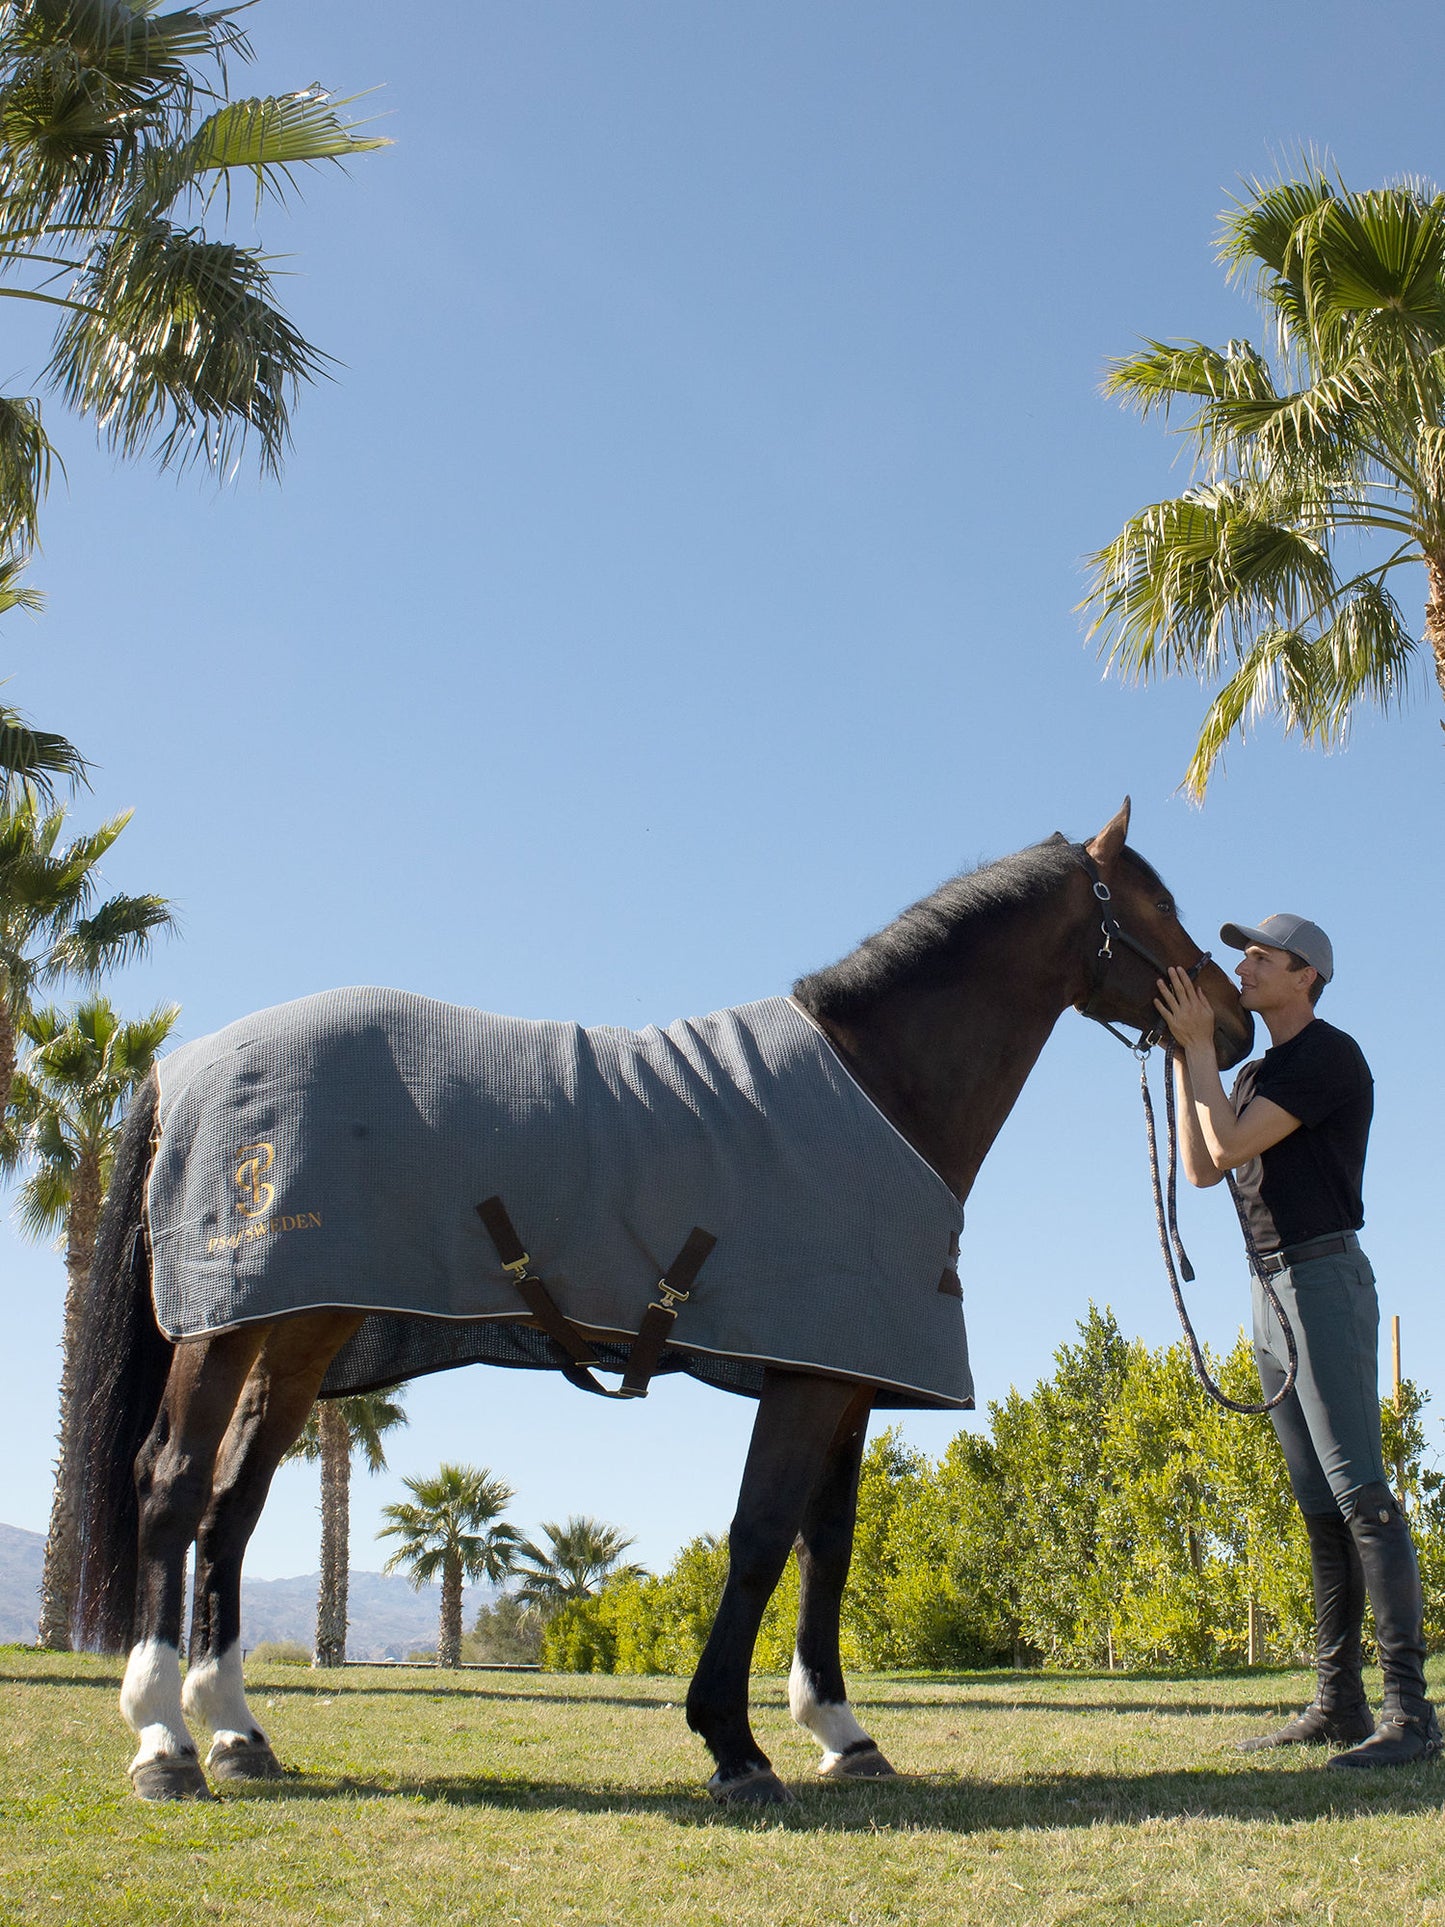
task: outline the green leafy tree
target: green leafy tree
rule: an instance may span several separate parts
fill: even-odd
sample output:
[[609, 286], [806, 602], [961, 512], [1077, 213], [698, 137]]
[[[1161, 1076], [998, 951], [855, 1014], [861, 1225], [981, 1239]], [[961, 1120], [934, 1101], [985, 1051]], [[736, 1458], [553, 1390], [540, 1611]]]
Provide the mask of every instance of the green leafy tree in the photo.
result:
[[867, 1604], [875, 1583], [870, 1559], [855, 1554], [854, 1573], [844, 1599], [844, 1632], [858, 1644], [860, 1663], [872, 1666], [882, 1663], [860, 1624], [866, 1611], [881, 1627], [892, 1665], [953, 1669], [1010, 1662], [1021, 1643], [1016, 1573], [999, 1559], [999, 1546], [1007, 1537], [1007, 1493], [1000, 1457], [989, 1436], [960, 1431], [935, 1465], [923, 1457], [894, 1499], [884, 1553], [883, 1611]]
[[8, 1177], [24, 1170], [16, 1211], [22, 1231], [33, 1238], [62, 1234], [68, 1280], [64, 1311], [56, 1479], [43, 1568], [40, 1643], [69, 1651], [77, 1546], [70, 1442], [74, 1396], [73, 1360], [103, 1199], [108, 1186], [125, 1102], [147, 1073], [179, 1014], [178, 1005], [159, 1007], [146, 1018], [125, 1022], [104, 998], [95, 997], [69, 1013], [51, 1008], [28, 1012], [21, 1021], [29, 1049], [24, 1070], [13, 1079], [10, 1114], [0, 1135], [0, 1173]]
[[[1134, 1344], [1105, 1429], [1106, 1499], [1099, 1524], [1108, 1541], [1129, 1546], [1128, 1568], [1115, 1573], [1116, 1589], [1110, 1614], [1111, 1643], [1119, 1659], [1138, 1664], [1180, 1662], [1203, 1668], [1218, 1658], [1219, 1621], [1233, 1622], [1238, 1516], [1220, 1505], [1211, 1435], [1215, 1411], [1196, 1382], [1186, 1347], [1181, 1343], [1158, 1353]], [[1206, 1352], [1206, 1361], [1217, 1376], [1218, 1364]]]
[[[1273, 1428], [1266, 1414], [1229, 1414], [1210, 1403], [1202, 1408], [1197, 1449], [1209, 1459], [1216, 1498], [1215, 1533], [1228, 1544], [1233, 1571], [1228, 1597], [1215, 1608], [1216, 1636], [1221, 1656], [1235, 1662], [1248, 1656], [1251, 1601], [1262, 1643], [1255, 1659], [1311, 1659], [1314, 1621], [1308, 1541]], [[1241, 1402], [1259, 1401], [1262, 1395], [1250, 1337], [1243, 1331], [1215, 1374], [1223, 1392]]]
[[1093, 1307], [1079, 1324], [1079, 1342], [1055, 1351], [1056, 1373], [1026, 1397], [1015, 1389], [988, 1409], [998, 1478], [998, 1558], [1011, 1573], [1018, 1637], [1016, 1664], [1037, 1655], [1058, 1660], [1104, 1660], [1115, 1569], [1128, 1557], [1128, 1547], [1101, 1530], [1101, 1513], [1109, 1493], [1104, 1447], [1107, 1422], [1128, 1368], [1129, 1348], [1111, 1312]]
[[840, 1630], [846, 1664], [853, 1660], [874, 1669], [910, 1663], [910, 1629], [896, 1617], [900, 1569], [911, 1562], [917, 1520], [913, 1510], [929, 1469], [926, 1456], [906, 1446], [897, 1427], [890, 1427], [868, 1442], [860, 1471], [851, 1574], [859, 1576], [846, 1589]]
[[[205, 232], [200, 224], [220, 188], [225, 209], [232, 183], [250, 183], [257, 203], [286, 195], [299, 165], [345, 158], [386, 143], [342, 122], [328, 94], [314, 86], [281, 96], [231, 99], [227, 68], [252, 56], [235, 7], [161, 9], [157, 0], [12, 0], [0, 6], [0, 295], [53, 307], [58, 324], [42, 379], [70, 406], [94, 420], [106, 444], [126, 457], [151, 450], [165, 466], [204, 461], [223, 473], [253, 440], [264, 469], [276, 470], [288, 443], [290, 402], [326, 363], [274, 303], [271, 271], [261, 251]], [[15, 579], [35, 541], [39, 509], [56, 459], [37, 398], [0, 397], [0, 601], [24, 599]]]
[[460, 1661], [463, 1586], [466, 1580], [500, 1582], [512, 1573], [522, 1543], [519, 1533], [501, 1517], [514, 1494], [511, 1487], [484, 1468], [444, 1463], [434, 1475], [403, 1480], [414, 1499], [387, 1505], [382, 1516], [387, 1521], [376, 1536], [397, 1538], [400, 1543], [383, 1565], [386, 1572], [405, 1570], [416, 1590], [440, 1580], [441, 1594], [438, 1665], [456, 1667]]
[[67, 976], [90, 979], [146, 953], [156, 932], [173, 928], [172, 908], [162, 897], [118, 895], [96, 902], [99, 863], [126, 827], [133, 812], [124, 811], [95, 830], [61, 842], [67, 812], [64, 805], [47, 806], [32, 782], [25, 782], [12, 800], [0, 804], [0, 1116], [10, 1103], [18, 1037], [36, 992]]
[[549, 1545], [544, 1550], [531, 1541], [521, 1542], [515, 1568], [520, 1580], [514, 1591], [519, 1600], [549, 1611], [569, 1601], [589, 1597], [613, 1577], [645, 1577], [645, 1569], [635, 1564], [622, 1565], [623, 1555], [635, 1541], [615, 1527], [587, 1515], [571, 1515], [563, 1525], [544, 1521], [540, 1528]]
[[1445, 696], [1445, 196], [1424, 181], [1353, 191], [1310, 162], [1301, 177], [1269, 185], [1253, 182], [1222, 217], [1218, 254], [1231, 281], [1251, 285], [1272, 327], [1274, 359], [1249, 342], [1149, 341], [1141, 352], [1112, 361], [1104, 388], [1145, 414], [1183, 412], [1196, 472], [1184, 494], [1145, 507], [1094, 557], [1086, 601], [1114, 672], [1133, 681], [1184, 673], [1216, 686], [1184, 782], [1200, 798], [1227, 742], [1265, 715], [1318, 746], [1339, 744], [1362, 703], [1391, 708], [1404, 698], [1418, 642], [1396, 595], [1404, 569], [1424, 588], [1424, 634]]
[[345, 1665], [349, 1582], [350, 1480], [353, 1454], [360, 1450], [371, 1475], [387, 1469], [383, 1435], [410, 1422], [403, 1405], [387, 1391], [373, 1392], [316, 1401], [300, 1436], [284, 1459], [320, 1463], [322, 1529], [317, 1619], [313, 1664], [321, 1668]]
[[543, 1617], [537, 1609], [518, 1600], [515, 1595], [504, 1591], [491, 1602], [480, 1607], [471, 1632], [464, 1637], [463, 1660], [502, 1665], [535, 1664], [539, 1659], [544, 1627]]

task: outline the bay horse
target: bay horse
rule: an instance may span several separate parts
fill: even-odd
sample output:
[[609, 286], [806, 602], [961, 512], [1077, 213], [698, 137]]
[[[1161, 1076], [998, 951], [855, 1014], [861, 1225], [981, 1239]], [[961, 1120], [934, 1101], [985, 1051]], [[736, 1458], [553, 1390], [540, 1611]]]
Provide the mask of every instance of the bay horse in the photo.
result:
[[[156, 1322], [144, 1211], [156, 1107], [155, 1074], [131, 1104], [105, 1214], [76, 1363], [80, 1554], [76, 1629], [81, 1642], [128, 1655], [120, 1706], [139, 1743], [129, 1776], [142, 1799], [208, 1798], [207, 1770], [217, 1780], [275, 1777], [281, 1768], [244, 1695], [239, 1638], [241, 1563], [274, 1473], [320, 1392], [329, 1362], [357, 1331], [365, 1314], [342, 1305], [249, 1322], [172, 1344]], [[1223, 1070], [1247, 1055], [1253, 1031], [1232, 983], [1182, 928], [1170, 891], [1127, 842], [1129, 802], [1086, 844], [1053, 838], [947, 882], [835, 965], [799, 980], [792, 995], [855, 1085], [962, 1203], [1057, 1019], [1070, 1005], [1101, 1021], [1156, 1030], [1156, 982], [1170, 964], [1189, 968], [1216, 1012], [1216, 1055]], [[749, 1665], [763, 1612], [793, 1549], [802, 1577], [789, 1709], [823, 1749], [819, 1772], [833, 1779], [886, 1777], [894, 1771], [849, 1707], [839, 1653], [840, 1604], [851, 1557], [860, 1462], [877, 1385], [820, 1372], [770, 1367], [764, 1373], [731, 1536], [727, 1586], [686, 1700], [686, 1718], [716, 1760], [708, 1791], [721, 1800], [767, 1804], [788, 1799], [749, 1723]], [[196, 1547], [188, 1671], [180, 1670], [185, 1558]], [[213, 1738], [203, 1771], [188, 1721], [208, 1727]]]

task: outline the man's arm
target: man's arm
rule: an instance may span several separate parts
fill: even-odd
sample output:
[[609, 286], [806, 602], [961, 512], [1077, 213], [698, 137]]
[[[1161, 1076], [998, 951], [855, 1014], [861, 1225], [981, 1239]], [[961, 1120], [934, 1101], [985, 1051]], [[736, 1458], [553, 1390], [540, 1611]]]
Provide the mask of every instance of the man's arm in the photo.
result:
[[1300, 1120], [1267, 1098], [1255, 1097], [1238, 1116], [1222, 1086], [1214, 1050], [1214, 1013], [1207, 1000], [1183, 970], [1175, 967], [1161, 983], [1156, 1006], [1164, 1016], [1183, 1057], [1177, 1060], [1180, 1107], [1185, 1119], [1181, 1148], [1187, 1179], [1201, 1189], [1218, 1183], [1226, 1172], [1248, 1162], [1299, 1128]]
[[1187, 1181], [1196, 1188], [1209, 1188], [1222, 1182], [1223, 1173], [1215, 1164], [1199, 1123], [1186, 1055], [1181, 1050], [1174, 1055], [1174, 1072], [1177, 1112], [1180, 1127], [1179, 1142], [1180, 1155]]

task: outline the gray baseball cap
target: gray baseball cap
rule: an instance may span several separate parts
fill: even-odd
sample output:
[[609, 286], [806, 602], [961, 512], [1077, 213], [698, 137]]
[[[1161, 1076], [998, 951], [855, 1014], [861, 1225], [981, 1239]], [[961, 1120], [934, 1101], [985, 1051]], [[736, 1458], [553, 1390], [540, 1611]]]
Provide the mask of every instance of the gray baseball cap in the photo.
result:
[[1220, 930], [1221, 940], [1232, 948], [1243, 950], [1252, 944], [1284, 950], [1300, 957], [1317, 971], [1324, 982], [1332, 980], [1334, 967], [1332, 945], [1326, 933], [1314, 922], [1292, 913], [1276, 913], [1266, 917], [1257, 928], [1228, 922]]

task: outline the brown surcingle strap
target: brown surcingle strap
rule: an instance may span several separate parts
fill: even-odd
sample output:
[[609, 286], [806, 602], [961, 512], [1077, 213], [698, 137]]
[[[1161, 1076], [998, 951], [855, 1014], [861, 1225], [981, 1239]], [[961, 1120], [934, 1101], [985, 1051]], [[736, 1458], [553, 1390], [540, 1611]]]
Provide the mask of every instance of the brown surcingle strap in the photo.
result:
[[608, 1398], [644, 1398], [677, 1316], [677, 1306], [686, 1301], [699, 1272], [717, 1239], [700, 1227], [693, 1227], [684, 1246], [659, 1283], [657, 1300], [648, 1306], [630, 1353], [622, 1384], [616, 1391], [600, 1384], [589, 1368], [599, 1363], [591, 1343], [555, 1303], [540, 1278], [531, 1270], [531, 1261], [499, 1196], [494, 1196], [475, 1206], [505, 1268], [534, 1319], [567, 1356], [560, 1368], [573, 1385]]

